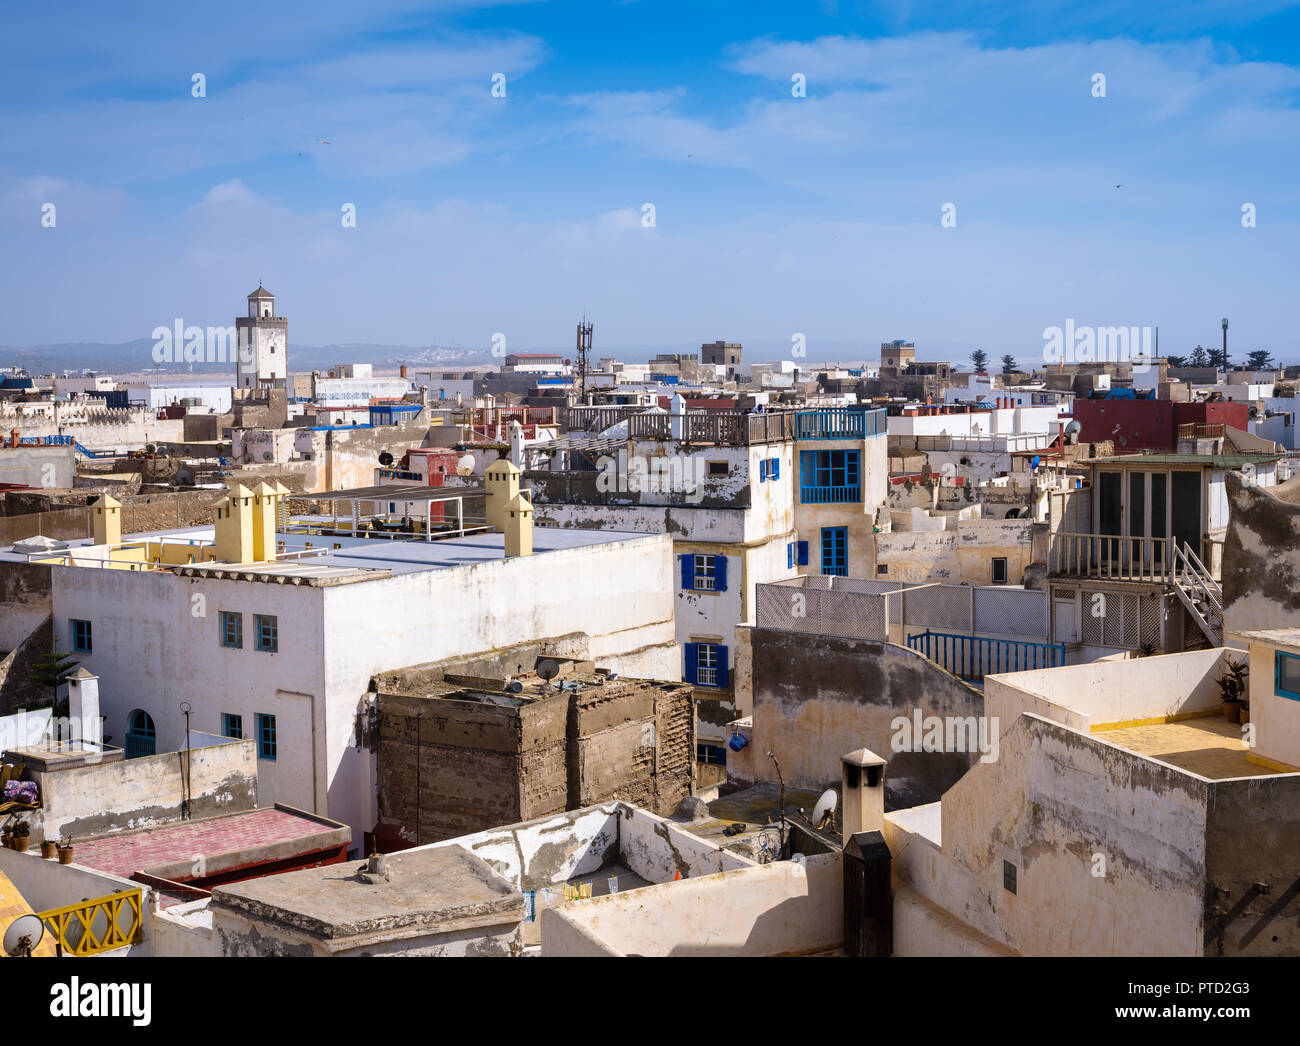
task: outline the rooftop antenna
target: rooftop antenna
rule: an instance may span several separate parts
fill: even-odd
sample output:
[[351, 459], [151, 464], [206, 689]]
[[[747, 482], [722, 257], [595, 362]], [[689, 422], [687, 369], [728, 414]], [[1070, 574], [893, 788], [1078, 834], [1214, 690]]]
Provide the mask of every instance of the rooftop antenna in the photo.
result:
[[588, 357], [592, 344], [592, 337], [593, 325], [586, 319], [585, 308], [582, 320], [577, 327], [576, 352], [579, 381], [579, 404], [585, 402], [587, 371], [588, 373]]

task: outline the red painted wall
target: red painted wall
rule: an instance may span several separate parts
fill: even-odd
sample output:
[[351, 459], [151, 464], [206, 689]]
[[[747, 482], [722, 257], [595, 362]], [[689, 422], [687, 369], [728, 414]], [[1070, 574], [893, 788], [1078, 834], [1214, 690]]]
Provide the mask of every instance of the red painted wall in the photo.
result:
[[1176, 449], [1174, 410], [1175, 404], [1168, 400], [1076, 399], [1073, 405], [1073, 418], [1081, 423], [1080, 442], [1114, 441], [1116, 454], [1133, 453], [1146, 449], [1171, 452]]

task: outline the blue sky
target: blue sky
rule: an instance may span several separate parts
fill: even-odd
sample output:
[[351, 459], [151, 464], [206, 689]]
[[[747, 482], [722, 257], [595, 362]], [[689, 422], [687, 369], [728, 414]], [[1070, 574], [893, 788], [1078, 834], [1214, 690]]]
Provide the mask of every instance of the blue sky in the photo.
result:
[[[974, 346], [1036, 360], [1047, 325], [1159, 325], [1166, 353], [1217, 340], [1221, 315], [1231, 316], [1234, 356], [1258, 346], [1300, 360], [1293, 313], [1300, 225], [1300, 8], [1284, 3], [817, 3], [430, 3], [320, 1], [308, 4], [74, 4], [6, 9], [0, 39], [0, 345], [144, 339], [156, 325], [230, 323], [259, 277], [278, 295], [293, 341], [483, 346], [499, 331], [513, 350], [568, 344], [583, 309], [595, 320], [597, 351], [632, 345], [691, 348], [718, 338], [743, 341], [764, 357], [805, 333], [810, 357], [866, 355], [894, 336], [916, 340], [921, 357], [964, 357]], [[491, 97], [493, 73], [506, 75], [506, 99]], [[56, 204], [56, 227], [41, 227], [42, 204]], [[191, 97], [193, 74], [206, 76], [206, 98]], [[793, 74], [806, 76], [806, 98], [791, 96]], [[1093, 74], [1106, 76], [1106, 98], [1092, 97]], [[1257, 226], [1242, 228], [1244, 204], [1255, 205]], [[943, 205], [955, 205], [956, 227], [941, 226]], [[339, 221], [346, 203], [356, 206], [355, 229]], [[642, 226], [643, 204], [655, 205], [655, 226]]]

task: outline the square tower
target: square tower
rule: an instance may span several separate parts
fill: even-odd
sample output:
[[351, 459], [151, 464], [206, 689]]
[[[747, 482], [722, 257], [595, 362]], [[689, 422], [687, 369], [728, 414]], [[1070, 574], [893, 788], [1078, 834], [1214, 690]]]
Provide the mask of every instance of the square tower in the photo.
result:
[[287, 380], [287, 318], [275, 314], [274, 295], [264, 289], [259, 281], [259, 288], [248, 295], [248, 316], [236, 318], [237, 338], [236, 387], [242, 389], [285, 388]]

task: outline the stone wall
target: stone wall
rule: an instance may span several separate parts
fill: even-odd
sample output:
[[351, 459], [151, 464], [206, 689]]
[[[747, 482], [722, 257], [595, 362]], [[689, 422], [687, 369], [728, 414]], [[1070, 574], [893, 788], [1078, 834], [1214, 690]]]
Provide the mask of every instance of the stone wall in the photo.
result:
[[380, 692], [377, 701], [377, 754], [380, 833], [388, 841], [424, 844], [619, 798], [661, 813], [670, 813], [691, 790], [694, 770], [694, 712], [689, 686], [622, 681], [571, 693], [564, 692], [516, 707], [481, 702]]

